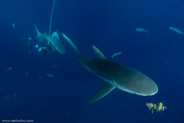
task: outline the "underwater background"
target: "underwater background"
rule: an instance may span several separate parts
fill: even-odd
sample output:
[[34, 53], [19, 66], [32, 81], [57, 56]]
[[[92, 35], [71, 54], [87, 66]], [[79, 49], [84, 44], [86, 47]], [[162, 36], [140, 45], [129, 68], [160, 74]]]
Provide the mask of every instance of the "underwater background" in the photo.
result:
[[[184, 31], [184, 0], [56, 0], [53, 17], [52, 28], [52, 32], [57, 31], [66, 48], [66, 54], [61, 54], [56, 51], [51, 52], [47, 54], [40, 52], [35, 47], [36, 44], [41, 45], [36, 39], [36, 33], [34, 25], [38, 27], [40, 31], [48, 33], [53, 0], [0, 0], [0, 121], [6, 120], [32, 120], [36, 123], [107, 123], [184, 123], [184, 35], [175, 32], [169, 29], [169, 27], [175, 27]], [[141, 71], [150, 77], [157, 83], [159, 90], [156, 95], [145, 97], [132, 94], [116, 89], [104, 98], [92, 104], [87, 104], [87, 100], [102, 86], [103, 80], [85, 70], [79, 62], [76, 54], [66, 41], [62, 38], [61, 33], [65, 33], [76, 44], [83, 55], [90, 57], [96, 57], [91, 45], [97, 46], [104, 54], [108, 59], [113, 60]], [[148, 102], [157, 103], [162, 102], [167, 108], [166, 110], [152, 113], [145, 104]], [[139, 27], [149, 30], [149, 33], [135, 31]], [[123, 53], [111, 59], [111, 56], [118, 51]]]

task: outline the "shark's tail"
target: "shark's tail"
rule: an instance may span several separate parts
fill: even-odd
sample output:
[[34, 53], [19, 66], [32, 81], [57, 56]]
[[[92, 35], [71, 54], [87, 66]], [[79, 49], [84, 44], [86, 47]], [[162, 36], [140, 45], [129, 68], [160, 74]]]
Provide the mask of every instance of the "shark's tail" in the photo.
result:
[[81, 57], [81, 54], [75, 44], [63, 33], [62, 34], [63, 38], [66, 39], [66, 40], [72, 47], [79, 57]]

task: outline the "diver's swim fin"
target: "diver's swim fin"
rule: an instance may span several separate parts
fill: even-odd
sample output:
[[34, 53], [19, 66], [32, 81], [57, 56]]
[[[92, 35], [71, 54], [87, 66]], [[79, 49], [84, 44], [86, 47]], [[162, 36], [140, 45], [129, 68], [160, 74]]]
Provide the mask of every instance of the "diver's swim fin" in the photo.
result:
[[65, 52], [65, 47], [61, 40], [60, 40], [59, 36], [57, 32], [53, 32], [50, 38], [51, 38], [51, 43], [56, 49], [56, 50], [62, 54], [65, 54], [66, 50]]
[[65, 47], [61, 40], [60, 40], [59, 36], [57, 32], [53, 32], [50, 37], [48, 36], [50, 35], [46, 34], [44, 36], [52, 45], [59, 53], [64, 54], [65, 54]]
[[35, 24], [35, 28], [37, 35], [37, 37], [43, 36], [43, 35], [38, 29]]

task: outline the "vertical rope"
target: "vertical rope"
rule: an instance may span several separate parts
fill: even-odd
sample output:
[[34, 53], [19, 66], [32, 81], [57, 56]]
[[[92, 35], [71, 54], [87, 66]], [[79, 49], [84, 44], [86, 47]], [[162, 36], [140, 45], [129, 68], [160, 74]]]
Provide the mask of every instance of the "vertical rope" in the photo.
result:
[[49, 37], [50, 39], [50, 35], [52, 26], [52, 19], [54, 10], [55, 4], [55, 0], [53, 1], [53, 5], [51, 15], [50, 20], [49, 33]]

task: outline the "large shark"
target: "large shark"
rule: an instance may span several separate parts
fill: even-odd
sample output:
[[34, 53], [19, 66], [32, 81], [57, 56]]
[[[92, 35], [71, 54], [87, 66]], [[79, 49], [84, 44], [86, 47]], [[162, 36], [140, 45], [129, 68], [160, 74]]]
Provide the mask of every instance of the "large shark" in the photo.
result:
[[102, 87], [93, 97], [88, 100], [88, 103], [92, 103], [97, 101], [99, 100], [108, 94], [113, 90], [116, 88], [130, 93], [139, 95], [144, 96], [151, 96], [157, 93], [158, 92], [158, 88], [155, 82], [147, 76], [144, 74], [134, 69], [118, 63], [110, 60], [107, 60], [105, 56], [103, 55], [101, 51], [94, 46], [92, 46], [95, 53], [96, 53], [97, 57], [95, 58], [89, 58], [82, 56], [75, 44], [64, 34], [62, 34], [63, 36], [66, 40], [73, 48], [77, 54], [80, 62], [89, 72], [93, 73], [98, 76], [104, 80], [104, 83]]

